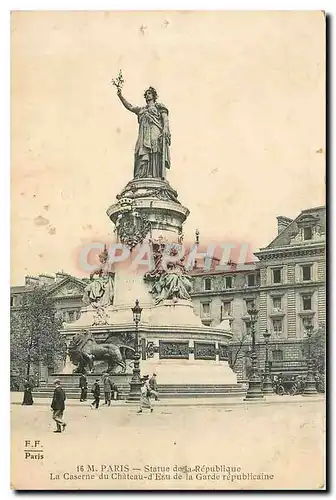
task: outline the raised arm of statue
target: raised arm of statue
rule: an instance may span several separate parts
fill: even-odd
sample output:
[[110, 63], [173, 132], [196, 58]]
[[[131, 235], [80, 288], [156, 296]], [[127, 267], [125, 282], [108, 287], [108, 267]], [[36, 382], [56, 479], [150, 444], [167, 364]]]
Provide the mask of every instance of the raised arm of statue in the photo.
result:
[[126, 100], [122, 94], [121, 89], [118, 89], [117, 94], [120, 100], [126, 109], [136, 114], [138, 113], [139, 109], [139, 107], [136, 107], [132, 105]]

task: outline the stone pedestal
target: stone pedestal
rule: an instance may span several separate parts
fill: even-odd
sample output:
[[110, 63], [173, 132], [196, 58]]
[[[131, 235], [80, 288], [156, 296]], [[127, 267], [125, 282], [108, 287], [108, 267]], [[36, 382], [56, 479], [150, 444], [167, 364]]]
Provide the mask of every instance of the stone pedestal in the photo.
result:
[[150, 237], [157, 237], [162, 233], [170, 241], [176, 241], [176, 235], [182, 230], [182, 226], [189, 214], [189, 210], [179, 202], [177, 193], [166, 180], [152, 179], [132, 179], [117, 197], [117, 202], [109, 207], [107, 211], [108, 216], [118, 230], [118, 219], [121, 215], [126, 213], [130, 207], [136, 209], [138, 213], [149, 221], [150, 227], [149, 233]]
[[114, 282], [114, 288], [115, 294], [113, 303], [116, 309], [125, 308], [129, 309], [134, 306], [135, 299], [139, 299], [141, 306], [146, 308], [152, 306], [154, 303], [152, 295], [150, 294], [148, 285], [145, 283], [143, 278], [145, 271], [140, 269], [131, 269], [125, 266], [119, 266], [116, 271]]
[[158, 384], [188, 384], [192, 385], [202, 384], [206, 385], [209, 384], [217, 385], [228, 384], [237, 384], [237, 379], [236, 375], [231, 369], [226, 361], [217, 361], [186, 359], [174, 359], [168, 360], [156, 357], [141, 362], [141, 371], [143, 375], [157, 373]]
[[160, 326], [164, 325], [171, 326], [193, 326], [203, 328], [205, 328], [199, 316], [196, 315], [191, 301], [183, 300], [179, 300], [175, 302], [172, 300], [166, 300], [151, 308], [145, 312], [144, 319], [146, 322], [146, 317], [149, 324], [153, 326]]
[[[128, 335], [135, 339], [135, 328], [131, 309], [138, 298], [142, 309], [141, 320], [139, 324], [139, 336], [142, 350], [140, 365], [141, 375], [157, 372], [159, 384], [237, 384], [236, 374], [228, 367], [227, 347], [232, 335], [228, 320], [216, 328], [204, 326], [199, 316], [195, 314], [191, 300], [181, 299], [175, 296], [156, 304], [153, 296], [150, 292], [151, 284], [144, 281], [143, 276], [148, 270], [125, 265], [115, 267], [114, 286], [114, 302], [104, 310], [104, 317], [98, 318], [96, 310], [91, 306], [84, 307], [80, 317], [76, 322], [65, 325], [63, 333], [69, 340], [75, 334], [88, 328], [98, 342], [112, 342], [115, 337]], [[130, 247], [134, 253], [138, 250], [136, 244], [149, 243], [154, 239], [168, 243], [181, 243], [182, 226], [189, 213], [188, 209], [179, 202], [177, 192], [165, 181], [157, 179], [136, 179], [131, 181], [117, 197], [117, 202], [109, 207], [107, 214], [116, 227], [117, 241]]]

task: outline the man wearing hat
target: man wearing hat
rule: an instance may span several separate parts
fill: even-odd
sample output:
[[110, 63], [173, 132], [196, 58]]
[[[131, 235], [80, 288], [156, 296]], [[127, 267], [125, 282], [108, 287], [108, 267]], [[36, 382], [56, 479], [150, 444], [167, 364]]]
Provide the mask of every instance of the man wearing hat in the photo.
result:
[[91, 404], [91, 408], [95, 408], [94, 407], [97, 409], [99, 408], [100, 396], [100, 390], [99, 379], [96, 379], [92, 389], [93, 398], [94, 398], [93, 402]]
[[88, 384], [87, 377], [85, 374], [81, 374], [80, 377], [79, 382], [79, 386], [81, 390], [80, 402], [83, 402], [87, 400]]
[[111, 401], [112, 385], [112, 381], [111, 381], [108, 373], [107, 372], [103, 374], [103, 383], [105, 400], [105, 404], [109, 406], [111, 405]]
[[53, 419], [56, 423], [57, 429], [53, 432], [60, 433], [65, 430], [66, 424], [63, 420], [63, 415], [65, 408], [65, 404], [66, 396], [64, 391], [61, 386], [61, 382], [58, 378], [54, 382], [55, 386], [52, 403], [51, 402], [51, 407], [53, 411]]
[[154, 396], [156, 402], [159, 398], [158, 397], [157, 386], [156, 373], [153, 373], [151, 378], [149, 380], [149, 386], [151, 390], [151, 395]]

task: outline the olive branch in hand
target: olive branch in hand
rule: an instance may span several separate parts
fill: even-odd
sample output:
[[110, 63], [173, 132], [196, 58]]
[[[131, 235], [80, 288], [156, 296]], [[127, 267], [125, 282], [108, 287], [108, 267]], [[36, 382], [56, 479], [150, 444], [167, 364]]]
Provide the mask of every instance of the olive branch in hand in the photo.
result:
[[122, 91], [121, 90], [125, 81], [123, 77], [121, 69], [120, 69], [118, 77], [116, 79], [112, 79], [112, 82], [111, 80], [112, 85], [116, 86], [118, 91]]

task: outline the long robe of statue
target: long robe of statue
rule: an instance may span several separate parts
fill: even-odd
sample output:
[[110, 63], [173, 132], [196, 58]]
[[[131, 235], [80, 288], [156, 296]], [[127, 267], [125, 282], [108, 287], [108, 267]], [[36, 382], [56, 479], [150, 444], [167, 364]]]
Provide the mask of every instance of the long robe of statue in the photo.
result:
[[134, 106], [127, 102], [123, 96], [120, 89], [118, 89], [118, 95], [125, 108], [137, 115], [139, 126], [138, 138], [135, 146], [134, 163], [134, 178], [153, 178], [166, 179], [165, 170], [170, 167], [170, 153], [169, 148], [171, 141], [171, 137], [169, 128], [168, 111], [167, 107], [162, 104], [157, 102], [157, 95], [156, 91], [152, 86], [143, 93], [146, 101], [146, 106]]

